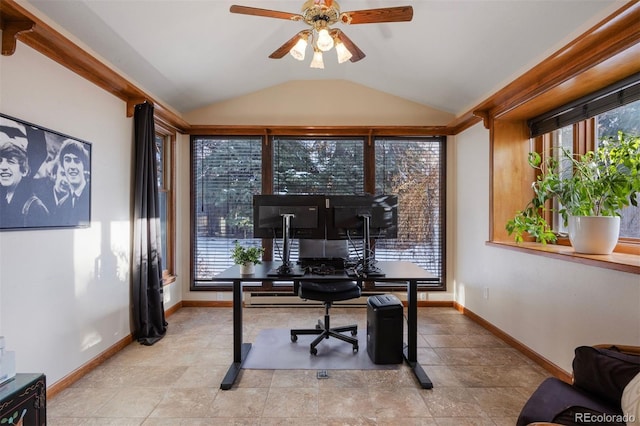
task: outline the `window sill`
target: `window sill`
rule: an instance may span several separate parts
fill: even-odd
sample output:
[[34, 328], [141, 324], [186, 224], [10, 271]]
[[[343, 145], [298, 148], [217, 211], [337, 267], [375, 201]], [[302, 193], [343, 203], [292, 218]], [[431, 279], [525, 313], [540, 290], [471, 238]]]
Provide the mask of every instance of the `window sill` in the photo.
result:
[[167, 286], [175, 282], [176, 280], [176, 276], [174, 275], [163, 275], [163, 287], [166, 286]]
[[571, 246], [552, 244], [544, 244], [532, 242], [525, 242], [518, 244], [514, 242], [508, 242], [488, 241], [486, 244], [490, 246], [514, 250], [547, 257], [609, 269], [635, 274], [640, 274], [640, 255], [634, 254], [615, 252], [610, 255], [589, 255], [576, 253]]

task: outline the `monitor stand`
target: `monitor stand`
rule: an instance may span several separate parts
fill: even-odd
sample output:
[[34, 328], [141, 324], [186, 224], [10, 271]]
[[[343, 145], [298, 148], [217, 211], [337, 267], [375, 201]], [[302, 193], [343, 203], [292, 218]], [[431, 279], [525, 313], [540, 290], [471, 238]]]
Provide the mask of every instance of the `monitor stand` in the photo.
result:
[[276, 268], [271, 269], [267, 274], [267, 276], [272, 277], [300, 277], [305, 275], [305, 270], [300, 267], [299, 265], [283, 264]]
[[296, 215], [288, 213], [282, 214], [282, 220], [283, 238], [282, 236], [283, 248], [282, 265], [269, 271], [266, 276], [273, 277], [297, 277], [305, 275], [305, 271], [298, 266], [291, 263], [290, 260], [290, 241], [291, 219]]
[[363, 255], [362, 264], [361, 268], [357, 269], [357, 273], [364, 277], [376, 278], [374, 277], [384, 277], [385, 275], [380, 269], [374, 266], [375, 262], [375, 258], [371, 257], [369, 248], [370, 232], [370, 216], [366, 215], [363, 215]]

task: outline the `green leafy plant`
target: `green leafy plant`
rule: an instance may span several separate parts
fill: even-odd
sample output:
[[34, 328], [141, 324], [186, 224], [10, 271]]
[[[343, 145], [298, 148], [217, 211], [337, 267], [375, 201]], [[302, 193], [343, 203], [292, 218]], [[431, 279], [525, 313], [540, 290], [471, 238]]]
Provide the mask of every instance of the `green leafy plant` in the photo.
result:
[[[529, 153], [528, 161], [529, 165], [540, 172], [536, 180], [532, 185], [534, 196], [524, 209], [516, 213], [515, 217], [507, 222], [506, 226], [509, 236], [513, 234], [516, 242], [522, 242], [525, 231], [540, 243], [555, 242], [557, 237], [544, 217], [544, 211], [557, 211], [561, 216], [566, 227], [569, 216], [619, 216], [622, 208], [630, 205], [637, 206], [637, 195], [640, 190], [640, 137], [618, 132], [617, 137], [604, 138], [598, 148], [583, 155], [575, 155], [561, 147], [559, 155], [550, 157], [544, 161], [538, 152]], [[558, 208], [548, 207], [554, 197], [558, 202]]]
[[264, 248], [251, 246], [252, 247], [244, 247], [240, 245], [238, 241], [234, 241], [235, 245], [232, 251], [232, 258], [235, 264], [242, 265], [246, 263], [261, 264], [261, 258], [264, 252]]

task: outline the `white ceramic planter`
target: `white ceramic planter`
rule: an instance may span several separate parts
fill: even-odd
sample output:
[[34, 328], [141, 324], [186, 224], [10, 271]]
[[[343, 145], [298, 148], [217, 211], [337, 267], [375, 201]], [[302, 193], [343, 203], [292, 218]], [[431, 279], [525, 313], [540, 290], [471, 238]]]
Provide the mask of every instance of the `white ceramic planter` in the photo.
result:
[[241, 275], [250, 275], [254, 274], [255, 270], [255, 266], [253, 262], [248, 262], [241, 265], [240, 266], [240, 271]]
[[602, 216], [569, 216], [568, 229], [570, 242], [577, 253], [588, 254], [611, 254], [616, 245], [618, 240], [620, 227], [620, 217]]

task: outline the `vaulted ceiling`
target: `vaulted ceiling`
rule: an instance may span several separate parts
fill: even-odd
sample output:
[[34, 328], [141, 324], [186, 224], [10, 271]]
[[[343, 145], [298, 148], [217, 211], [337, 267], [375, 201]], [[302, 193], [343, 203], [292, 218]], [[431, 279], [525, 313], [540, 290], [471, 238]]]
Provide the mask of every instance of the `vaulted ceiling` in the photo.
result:
[[462, 114], [593, 26], [626, 2], [609, 0], [341, 0], [340, 7], [344, 11], [411, 5], [414, 11], [412, 22], [352, 25], [336, 24], [367, 56], [358, 62], [338, 64], [333, 52], [325, 55], [325, 69], [309, 68], [309, 55], [302, 63], [287, 55], [281, 59], [269, 59], [270, 54], [307, 25], [300, 22], [229, 13], [232, 4], [299, 13], [304, 0], [31, 0], [29, 4], [44, 14], [49, 22], [82, 42], [85, 48], [101, 57], [128, 78], [172, 108], [183, 113], [290, 81], [303, 80], [346, 80], [456, 115]]

